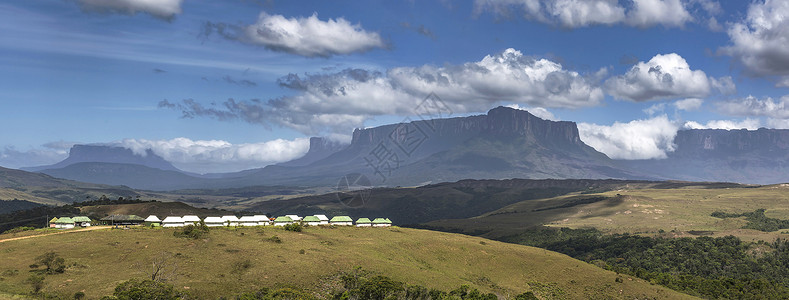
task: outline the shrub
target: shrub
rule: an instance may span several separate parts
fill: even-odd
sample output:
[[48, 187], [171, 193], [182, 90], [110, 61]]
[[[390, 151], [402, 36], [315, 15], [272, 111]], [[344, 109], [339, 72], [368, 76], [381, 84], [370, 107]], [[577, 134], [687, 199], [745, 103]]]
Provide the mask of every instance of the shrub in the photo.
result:
[[269, 242], [278, 243], [282, 243], [282, 240], [276, 235], [273, 236], [267, 239]]
[[284, 226], [284, 229], [288, 231], [301, 232], [303, 228], [303, 227], [301, 224], [297, 223], [292, 223]]
[[44, 279], [45, 279], [43, 275], [31, 274], [26, 281], [28, 283], [32, 286], [34, 294], [38, 294], [44, 286]]
[[140, 300], [149, 299], [166, 300], [170, 299], [172, 300], [179, 299], [182, 295], [176, 291], [174, 289], [172, 285], [151, 280], [142, 280], [132, 279], [116, 286], [115, 291], [113, 295], [120, 300]]
[[3, 234], [13, 234], [26, 231], [37, 229], [35, 227], [23, 226], [19, 227], [16, 227], [3, 232]]
[[183, 227], [181, 231], [176, 231], [172, 234], [177, 237], [181, 237], [195, 239], [199, 239], [205, 236], [209, 232], [209, 228], [207, 227], [203, 221], [202, 221], [196, 225], [188, 225]]

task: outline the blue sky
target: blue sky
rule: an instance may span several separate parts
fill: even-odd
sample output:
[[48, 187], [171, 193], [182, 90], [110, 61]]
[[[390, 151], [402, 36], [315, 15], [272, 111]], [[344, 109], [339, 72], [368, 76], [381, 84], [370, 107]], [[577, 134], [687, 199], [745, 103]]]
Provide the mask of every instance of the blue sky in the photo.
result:
[[690, 128], [789, 128], [789, 92], [789, 4], [782, 1], [622, 0], [332, 1], [71, 0], [67, 1], [31, 0], [0, 3], [0, 166], [13, 168], [54, 163], [65, 158], [69, 147], [76, 143], [114, 144], [140, 151], [148, 147], [186, 171], [219, 172], [252, 168], [296, 158], [306, 152], [310, 135], [348, 141], [353, 129], [396, 122], [413, 115], [413, 108], [432, 91], [445, 102], [456, 116], [479, 114], [501, 104], [521, 108], [547, 119], [577, 121], [584, 141], [615, 159], [660, 159], [673, 149], [672, 140], [678, 130]]

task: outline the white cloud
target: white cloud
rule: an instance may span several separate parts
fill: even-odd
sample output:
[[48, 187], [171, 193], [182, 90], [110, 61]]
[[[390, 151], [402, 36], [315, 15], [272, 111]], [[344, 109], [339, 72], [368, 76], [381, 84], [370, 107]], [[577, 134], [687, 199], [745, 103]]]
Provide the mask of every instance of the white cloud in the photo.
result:
[[574, 28], [598, 25], [624, 24], [639, 27], [649, 27], [659, 25], [666, 27], [683, 27], [686, 23], [696, 21], [689, 11], [689, 7], [698, 7], [709, 16], [706, 24], [712, 28], [717, 22], [713, 15], [720, 13], [720, 6], [717, 1], [707, 0], [686, 1], [676, 0], [633, 0], [629, 1], [607, 0], [474, 0], [474, 14], [478, 15], [489, 10], [498, 16], [511, 17], [515, 15], [522, 15], [526, 19], [569, 28]]
[[610, 78], [604, 82], [608, 92], [617, 98], [635, 101], [642, 101], [688, 97], [704, 97], [710, 94], [711, 85], [710, 81], [704, 72], [700, 70], [691, 70], [686, 60], [676, 53], [662, 55], [658, 54], [647, 62], [639, 62], [623, 75]]
[[694, 121], [688, 121], [682, 126], [686, 129], [716, 129], [735, 130], [742, 129], [755, 130], [761, 127], [761, 122], [757, 119], [745, 118], [747, 119], [736, 121], [738, 120], [711, 120], [704, 124], [699, 123]]
[[710, 82], [713, 88], [717, 90], [720, 94], [725, 95], [731, 95], [736, 94], [736, 86], [731, 76], [724, 76], [726, 77], [714, 78], [710, 77]]
[[83, 9], [90, 11], [96, 11], [129, 14], [135, 14], [140, 12], [147, 13], [155, 17], [168, 20], [181, 13], [181, 5], [184, 0], [75, 0], [80, 4]]
[[603, 93], [598, 84], [605, 71], [587, 75], [564, 69], [560, 64], [549, 60], [528, 57], [513, 49], [507, 49], [501, 53], [484, 57], [481, 61], [457, 65], [409, 67], [394, 68], [384, 72], [355, 69], [347, 69], [336, 73], [324, 74], [289, 75], [280, 79], [280, 85], [295, 91], [295, 95], [263, 101], [236, 101], [231, 99], [215, 107], [205, 107], [191, 99], [176, 103], [162, 101], [159, 106], [181, 110], [184, 117], [207, 116], [222, 120], [240, 119], [251, 123], [289, 127], [311, 135], [324, 135], [330, 133], [348, 134], [355, 128], [363, 127], [363, 123], [371, 117], [383, 115], [414, 116], [416, 107], [431, 93], [437, 95], [450, 111], [458, 113], [485, 111], [500, 103], [519, 103], [533, 107], [554, 108], [575, 108], [599, 105], [603, 98]]
[[582, 141], [613, 159], [624, 159], [628, 160], [643, 159], [666, 158], [666, 153], [675, 151], [673, 141], [677, 133], [679, 126], [665, 115], [661, 115], [650, 119], [640, 120], [634, 120], [627, 123], [616, 122], [609, 126], [585, 123], [578, 123], [579, 133]]
[[650, 27], [656, 25], [662, 25], [668, 27], [682, 27], [685, 23], [693, 20], [693, 18], [687, 10], [684, 3], [679, 0], [633, 0], [634, 7], [628, 14], [627, 23], [634, 26], [643, 27]]
[[177, 138], [168, 140], [126, 139], [110, 143], [108, 145], [119, 146], [130, 149], [138, 155], [145, 155], [146, 149], [150, 149], [156, 154], [183, 170], [197, 173], [226, 172], [237, 171], [261, 167], [271, 164], [288, 161], [303, 156], [309, 149], [309, 138], [297, 138], [293, 140], [278, 139], [259, 143], [234, 144], [220, 140], [193, 140], [186, 138]]
[[767, 118], [767, 123], [770, 128], [781, 129], [789, 129], [789, 119], [781, 119]]
[[720, 103], [718, 105], [719, 110], [726, 114], [736, 116], [763, 116], [778, 119], [789, 119], [789, 95], [781, 97], [777, 102], [770, 97], [763, 99], [758, 99], [755, 97], [751, 96], [741, 99], [732, 100]]
[[720, 52], [731, 56], [744, 66], [747, 72], [756, 76], [777, 75], [789, 75], [789, 30], [785, 29], [789, 27], [789, 2], [782, 0], [768, 0], [764, 1], [757, 1], [750, 4], [746, 18], [742, 21], [731, 25], [727, 31], [731, 41], [732, 45], [720, 48]]
[[696, 110], [700, 108], [704, 101], [702, 99], [694, 98], [689, 98], [687, 99], [679, 100], [673, 103], [677, 110], [690, 111]]
[[285, 52], [310, 57], [319, 56], [326, 57], [334, 55], [368, 51], [374, 48], [384, 48], [385, 44], [379, 34], [374, 32], [369, 32], [363, 29], [360, 24], [352, 24], [343, 18], [331, 19], [324, 21], [318, 19], [317, 12], [310, 17], [288, 18], [281, 15], [272, 15], [262, 12], [256, 23], [245, 27], [241, 41], [257, 45], [261, 45], [272, 50]]

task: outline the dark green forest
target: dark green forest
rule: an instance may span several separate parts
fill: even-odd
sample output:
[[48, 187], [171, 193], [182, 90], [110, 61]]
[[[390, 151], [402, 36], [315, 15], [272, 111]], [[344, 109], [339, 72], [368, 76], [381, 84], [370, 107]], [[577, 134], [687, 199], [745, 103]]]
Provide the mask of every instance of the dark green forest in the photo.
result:
[[709, 237], [687, 238], [656, 238], [625, 234], [617, 235], [606, 235], [594, 229], [562, 229], [539, 228], [529, 230], [521, 234], [504, 238], [504, 241], [538, 247], [559, 252], [619, 273], [637, 277], [692, 295], [708, 298], [789, 299], [789, 241], [780, 239], [770, 243], [763, 242], [747, 243], [733, 236], [715, 238]]

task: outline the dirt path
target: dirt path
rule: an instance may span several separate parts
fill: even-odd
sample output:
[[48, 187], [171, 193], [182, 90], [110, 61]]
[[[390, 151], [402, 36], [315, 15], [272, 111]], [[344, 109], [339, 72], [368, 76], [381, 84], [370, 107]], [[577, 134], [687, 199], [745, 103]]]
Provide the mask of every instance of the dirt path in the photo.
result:
[[36, 235], [17, 237], [10, 238], [4, 239], [0, 239], [0, 243], [4, 242], [24, 239], [40, 237], [48, 236], [52, 235], [68, 233], [77, 232], [96, 230], [103, 229], [109, 229], [113, 227], [111, 226], [92, 226], [90, 227], [82, 228], [80, 229], [68, 230], [51, 233]]

